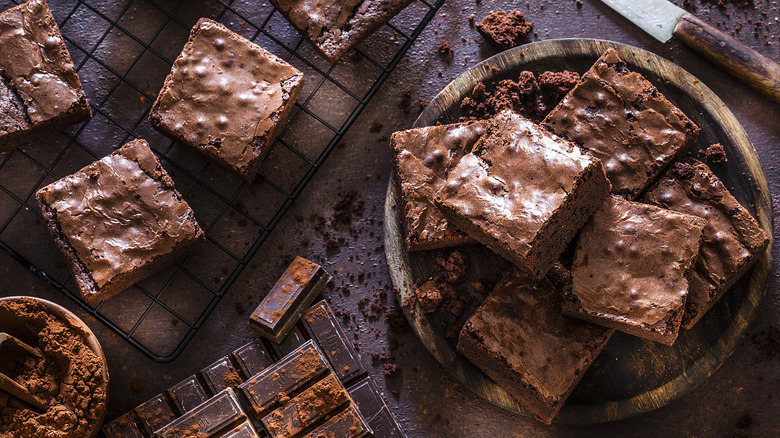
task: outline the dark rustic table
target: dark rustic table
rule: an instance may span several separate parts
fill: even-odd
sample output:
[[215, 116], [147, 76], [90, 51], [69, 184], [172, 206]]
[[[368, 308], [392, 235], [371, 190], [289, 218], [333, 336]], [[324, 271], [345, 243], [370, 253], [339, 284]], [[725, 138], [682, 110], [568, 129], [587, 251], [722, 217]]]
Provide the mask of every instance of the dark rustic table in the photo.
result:
[[[383, 318], [384, 308], [396, 307], [390, 292], [385, 302], [380, 291], [389, 287], [389, 277], [382, 247], [382, 210], [391, 162], [387, 139], [393, 131], [410, 127], [419, 112], [417, 99], [431, 99], [443, 86], [476, 63], [496, 53], [469, 24], [471, 14], [479, 20], [490, 12], [518, 7], [535, 23], [535, 40], [574, 37], [602, 38], [635, 45], [675, 61], [714, 90], [742, 123], [760, 156], [775, 199], [779, 200], [780, 160], [774, 150], [780, 145], [780, 105], [730, 77], [676, 41], [661, 45], [596, 0], [530, 1], [448, 0], [376, 97], [348, 133], [343, 146], [337, 148], [182, 355], [171, 364], [154, 363], [88, 316], [84, 318], [100, 339], [108, 357], [111, 376], [109, 419], [116, 417], [254, 337], [247, 327], [247, 317], [295, 254], [323, 263], [336, 276], [336, 286], [323, 292], [334, 309], [350, 312], [355, 318], [349, 325], [369, 370], [386, 395], [388, 403], [410, 437], [611, 436], [780, 436], [780, 284], [776, 260], [760, 311], [733, 355], [696, 390], [654, 412], [617, 422], [592, 426], [542, 425], [531, 419], [508, 413], [475, 396], [444, 372], [410, 330], [391, 330]], [[737, 38], [775, 61], [780, 61], [780, 0], [746, 0], [747, 7], [717, 7], [717, 0], [685, 0], [694, 5], [698, 16], [736, 34]], [[7, 256], [0, 253], [0, 271], [5, 279], [0, 287], [2, 294], [31, 294], [53, 299], [76, 311], [75, 306], [61, 297]], [[339, 247], [327, 249], [322, 232], [316, 229], [317, 216], [331, 217], [333, 202], [350, 189], [366, 204], [362, 214], [353, 214], [351, 226], [339, 225], [329, 230], [332, 236], [345, 238]], [[403, 90], [411, 89], [412, 104], [406, 110], [397, 105]], [[445, 40], [454, 50], [452, 57], [442, 58], [435, 50]], [[383, 375], [383, 364], [400, 364], [400, 372], [390, 378]], [[379, 305], [372, 308], [359, 302], [364, 297]]]

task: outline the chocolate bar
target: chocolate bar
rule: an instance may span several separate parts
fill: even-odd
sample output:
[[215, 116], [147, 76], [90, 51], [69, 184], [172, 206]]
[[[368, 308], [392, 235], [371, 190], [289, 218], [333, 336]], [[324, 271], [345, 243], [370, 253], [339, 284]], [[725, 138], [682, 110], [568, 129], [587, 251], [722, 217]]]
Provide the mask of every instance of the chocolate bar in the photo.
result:
[[175, 412], [162, 394], [159, 394], [136, 408], [134, 411], [135, 417], [142, 430], [147, 436], [151, 436], [155, 430], [176, 418]]
[[168, 424], [156, 432], [156, 438], [176, 438], [184, 436], [196, 436], [200, 438], [206, 438], [218, 436], [238, 423], [246, 421], [247, 417], [243, 410], [233, 389], [229, 387], [193, 410], [188, 414]]
[[255, 430], [248, 419], [244, 421], [225, 434], [220, 438], [260, 438], [260, 436]]
[[332, 277], [319, 265], [300, 257], [296, 258], [256, 309], [250, 318], [250, 328], [265, 337], [279, 344], [293, 327], [301, 315]]
[[307, 341], [304, 345], [272, 366], [247, 381], [238, 387], [249, 402], [255, 414], [259, 417], [275, 404], [281, 395], [289, 396], [309, 382], [330, 371], [327, 361], [319, 349], [312, 341]]
[[207, 389], [211, 395], [215, 395], [227, 388], [238, 386], [242, 381], [235, 368], [230, 362], [227, 356], [222, 358], [200, 371], [200, 375], [204, 382]]
[[383, 397], [374, 383], [370, 378], [365, 378], [348, 389], [348, 392], [363, 415], [366, 418], [375, 438], [405, 438], [403, 430], [397, 422], [384, 401]]
[[316, 340], [340, 380], [347, 384], [366, 372], [358, 355], [327, 303], [323, 300], [313, 306], [306, 311], [302, 318], [303, 323], [312, 338]]
[[135, 422], [131, 412], [125, 414], [103, 427], [103, 432], [107, 438], [146, 438]]
[[281, 407], [262, 418], [262, 423], [273, 438], [292, 438], [342, 406], [350, 402], [350, 398], [343, 386], [333, 374], [329, 374], [324, 378], [285, 403]]
[[183, 414], [190, 411], [201, 404], [206, 401], [208, 397], [205, 391], [194, 375], [189, 377], [167, 391], [168, 397], [173, 403], [179, 415]]
[[346, 410], [336, 415], [321, 426], [305, 436], [308, 438], [330, 438], [334, 437], [357, 438], [369, 436], [372, 432], [366, 421], [354, 405], [350, 405]]
[[250, 342], [232, 353], [231, 356], [234, 362], [245, 379], [247, 379], [259, 373], [266, 368], [271, 365], [272, 361], [267, 352], [255, 342]]

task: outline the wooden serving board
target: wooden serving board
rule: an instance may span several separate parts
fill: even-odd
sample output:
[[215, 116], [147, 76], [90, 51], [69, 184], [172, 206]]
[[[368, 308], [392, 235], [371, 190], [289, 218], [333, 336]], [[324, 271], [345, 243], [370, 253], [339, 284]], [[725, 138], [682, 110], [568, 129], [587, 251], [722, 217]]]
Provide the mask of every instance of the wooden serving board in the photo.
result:
[[[771, 242], [769, 248], [752, 268], [691, 331], [682, 331], [675, 345], [670, 347], [617, 332], [567, 401], [555, 421], [560, 423], [583, 424], [605, 422], [632, 416], [658, 408], [683, 395], [701, 383], [725, 361], [743, 335], [763, 296], [771, 263]], [[578, 39], [574, 40], [553, 40], [530, 44], [496, 55], [464, 73], [442, 90], [415, 122], [414, 127], [456, 122], [460, 114], [459, 104], [478, 82], [489, 84], [502, 79], [516, 79], [522, 70], [529, 70], [537, 74], [547, 70], [568, 70], [584, 73], [608, 47], [614, 47], [632, 70], [641, 73], [657, 86], [661, 92], [702, 128], [693, 155], [713, 143], [721, 143], [726, 149], [729, 164], [712, 168], [740, 202], [749, 208], [772, 239], [773, 217], [768, 185], [757, 155], [744, 130], [722, 101], [701, 82], [679, 67], [654, 54], [634, 47], [607, 41]], [[418, 308], [403, 308], [407, 318], [425, 346], [448, 372], [476, 394], [505, 409], [526, 414], [507, 393], [456, 351], [457, 339], [447, 339], [436, 314], [426, 315]], [[391, 176], [385, 207], [385, 246], [391, 277], [401, 300], [412, 295], [415, 281], [428, 279], [437, 253], [433, 251], [408, 253], [405, 248], [400, 219], [399, 189]], [[509, 264], [478, 244], [461, 247], [470, 259], [471, 280], [487, 279], [496, 284]]]

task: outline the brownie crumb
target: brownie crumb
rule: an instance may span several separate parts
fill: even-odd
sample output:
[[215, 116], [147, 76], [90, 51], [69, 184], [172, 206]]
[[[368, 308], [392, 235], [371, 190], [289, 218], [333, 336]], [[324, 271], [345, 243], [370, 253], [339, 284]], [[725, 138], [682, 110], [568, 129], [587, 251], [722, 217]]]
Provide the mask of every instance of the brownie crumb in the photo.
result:
[[431, 280], [415, 288], [415, 293], [422, 309], [424, 313], [434, 313], [439, 307], [443, 299], [443, 295], [435, 281]]
[[339, 223], [347, 224], [350, 222], [352, 209], [350, 208], [355, 198], [355, 191], [348, 190], [341, 194], [332, 205], [333, 217], [334, 222]]
[[444, 41], [438, 46], [437, 51], [438, 54], [447, 56], [451, 55], [454, 51], [451, 46], [450, 46], [448, 41]]
[[520, 45], [522, 42], [527, 41], [528, 34], [533, 30], [533, 22], [527, 22], [523, 13], [517, 10], [514, 10], [508, 13], [501, 11], [494, 12], [487, 16], [478, 23], [476, 25], [477, 30], [491, 43], [501, 49], [505, 50]]
[[387, 377], [392, 377], [398, 374], [401, 370], [401, 366], [397, 364], [393, 363], [387, 363], [383, 365], [384, 375]]
[[398, 102], [398, 106], [401, 108], [408, 108], [409, 104], [410, 104], [412, 91], [410, 88], [405, 88], [401, 93], [401, 95]]
[[726, 164], [727, 160], [725, 149], [723, 145], [717, 143], [711, 145], [707, 148], [705, 152], [706, 158], [710, 163], [719, 164]]
[[383, 123], [377, 119], [370, 123], [369, 132], [376, 133], [380, 132], [383, 128]]
[[502, 80], [489, 87], [482, 83], [478, 83], [471, 92], [471, 96], [465, 97], [461, 102], [461, 108], [463, 115], [459, 121], [489, 119], [505, 109], [511, 109], [529, 119], [539, 123], [562, 99], [579, 81], [580, 75], [575, 72], [565, 71], [557, 72], [547, 71], [542, 73], [537, 81], [536, 75], [529, 71], [522, 71], [518, 77], [517, 82], [510, 79]]
[[461, 283], [466, 279], [468, 272], [468, 259], [464, 253], [458, 250], [452, 250], [447, 257], [437, 257], [434, 269], [434, 276], [439, 283], [443, 282], [453, 285]]

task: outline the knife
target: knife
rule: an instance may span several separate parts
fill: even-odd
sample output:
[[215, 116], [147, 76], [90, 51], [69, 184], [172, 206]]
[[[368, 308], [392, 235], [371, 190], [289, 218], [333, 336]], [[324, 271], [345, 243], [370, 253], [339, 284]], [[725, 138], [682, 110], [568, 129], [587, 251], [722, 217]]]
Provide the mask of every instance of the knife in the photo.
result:
[[780, 65], [739, 42], [735, 39], [666, 0], [601, 0], [608, 6], [658, 40], [665, 43], [675, 36], [688, 46], [701, 54], [743, 82], [759, 90], [780, 103]]

